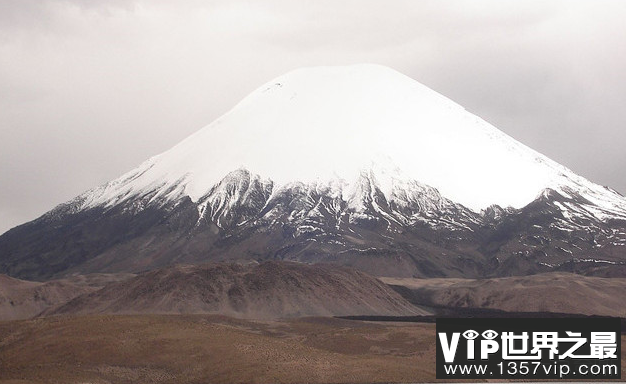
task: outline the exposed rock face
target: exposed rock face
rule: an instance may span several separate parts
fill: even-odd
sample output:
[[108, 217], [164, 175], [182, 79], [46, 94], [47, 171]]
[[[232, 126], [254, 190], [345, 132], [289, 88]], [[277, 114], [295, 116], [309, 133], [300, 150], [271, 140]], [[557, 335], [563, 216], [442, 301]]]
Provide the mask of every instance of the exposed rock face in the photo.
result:
[[491, 207], [478, 214], [443, 197], [434, 189], [412, 182], [407, 189], [396, 188], [390, 202], [367, 175], [362, 175], [361, 188], [345, 201], [328, 186], [298, 183], [273, 190], [271, 182], [266, 182], [244, 170], [238, 170], [228, 176], [211, 190], [200, 206], [187, 198], [166, 205], [146, 204], [137, 210], [137, 200], [109, 207], [97, 207], [76, 211], [73, 204], [62, 205], [39, 219], [11, 230], [0, 237], [0, 270], [13, 276], [38, 280], [64, 276], [72, 273], [137, 272], [177, 263], [203, 263], [207, 261], [238, 261], [289, 260], [313, 263], [324, 262], [352, 266], [374, 275], [405, 277], [473, 277], [523, 275], [552, 271], [566, 271], [603, 276], [626, 276], [626, 221], [616, 217], [602, 220], [597, 217], [599, 209], [581, 196], [571, 193], [566, 196], [554, 190], [547, 190], [534, 201], [521, 209]]

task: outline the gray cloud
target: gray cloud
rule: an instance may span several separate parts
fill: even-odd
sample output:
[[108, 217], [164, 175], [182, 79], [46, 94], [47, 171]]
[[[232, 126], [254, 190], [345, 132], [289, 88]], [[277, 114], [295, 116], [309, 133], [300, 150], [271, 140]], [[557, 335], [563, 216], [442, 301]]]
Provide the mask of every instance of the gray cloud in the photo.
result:
[[289, 70], [303, 66], [373, 62], [391, 66], [446, 95], [514, 137], [594, 181], [626, 192], [624, 125], [626, 121], [626, 46], [622, 43], [626, 37], [626, 2], [620, 1], [402, 1], [363, 0], [337, 1], [176, 1], [0, 0], [0, 232], [33, 218], [89, 188], [109, 180], [134, 167], [143, 160], [166, 149], [219, 116], [260, 84]]

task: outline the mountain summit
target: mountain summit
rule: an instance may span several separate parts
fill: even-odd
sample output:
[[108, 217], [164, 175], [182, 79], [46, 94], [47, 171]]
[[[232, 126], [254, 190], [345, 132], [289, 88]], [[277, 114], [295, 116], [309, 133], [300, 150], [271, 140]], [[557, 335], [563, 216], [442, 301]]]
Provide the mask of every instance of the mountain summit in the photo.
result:
[[587, 180], [516, 141], [452, 101], [392, 69], [377, 65], [336, 66], [294, 70], [261, 86], [224, 115], [164, 153], [150, 159], [119, 178], [87, 192], [34, 221], [11, 230], [0, 238], [0, 271], [22, 277], [45, 278], [75, 272], [137, 271], [184, 261], [285, 259], [309, 262], [325, 261], [351, 265], [379, 275], [444, 276], [480, 276], [533, 273], [557, 268], [582, 269], [596, 273], [620, 273], [625, 257], [621, 247], [626, 243], [626, 201], [620, 194]]
[[410, 78], [382, 65], [362, 64], [349, 66], [308, 68], [296, 70], [274, 79], [253, 92], [226, 114], [169, 150], [150, 159], [139, 167], [104, 187], [93, 191], [87, 197], [89, 206], [116, 203], [158, 190], [157, 197], [178, 198], [184, 194], [197, 203], [229, 172], [241, 168], [271, 180], [276, 188], [293, 182], [318, 183], [349, 187], [341, 190], [345, 194], [363, 171], [372, 171], [386, 198], [390, 199], [395, 180], [415, 180], [438, 189], [446, 197], [476, 211], [495, 204], [520, 208], [531, 202], [546, 188], [573, 187], [589, 197], [619, 205], [624, 203], [619, 196], [593, 184], [511, 138], [450, 100]]

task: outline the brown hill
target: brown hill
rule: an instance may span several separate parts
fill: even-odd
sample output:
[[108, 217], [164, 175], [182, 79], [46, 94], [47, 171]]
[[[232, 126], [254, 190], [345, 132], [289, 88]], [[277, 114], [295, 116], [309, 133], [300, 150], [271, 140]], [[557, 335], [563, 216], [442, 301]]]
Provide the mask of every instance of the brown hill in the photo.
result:
[[386, 283], [391, 285], [410, 301], [419, 305], [476, 308], [487, 308], [518, 312], [554, 312], [626, 317], [626, 278], [605, 278], [584, 276], [568, 273], [547, 273], [538, 275], [487, 279], [463, 279], [445, 278], [423, 279], [401, 278], [380, 278]]
[[97, 288], [79, 285], [65, 281], [35, 282], [16, 279], [5, 275], [0, 275], [0, 321], [23, 319], [33, 317], [49, 307], [55, 306], [66, 302], [79, 295], [91, 292]]
[[144, 273], [128, 280], [112, 283], [95, 292], [78, 297], [46, 314], [91, 314], [114, 313], [127, 314], [150, 313], [215, 313], [248, 318], [269, 318], [313, 316], [360, 315], [412, 315], [425, 314], [425, 311], [412, 305], [382, 282], [360, 271], [332, 265], [311, 265], [287, 262], [265, 262], [252, 265], [226, 264], [211, 264], [196, 266], [173, 266]]

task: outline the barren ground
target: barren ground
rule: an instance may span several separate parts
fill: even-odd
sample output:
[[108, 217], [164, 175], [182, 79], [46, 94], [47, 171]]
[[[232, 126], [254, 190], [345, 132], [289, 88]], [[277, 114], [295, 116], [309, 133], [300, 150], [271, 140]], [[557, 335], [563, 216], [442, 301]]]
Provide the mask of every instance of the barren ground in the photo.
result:
[[434, 326], [430, 324], [369, 323], [329, 318], [309, 318], [281, 321], [249, 321], [217, 316], [195, 315], [165, 315], [111, 316], [106, 315], [78, 317], [62, 316], [0, 323], [0, 383], [244, 383], [289, 383], [304, 382], [327, 383], [400, 382], [434, 380], [435, 359]]
[[[241, 320], [220, 316], [194, 315], [161, 315], [121, 316], [102, 315], [98, 316], [63, 316], [0, 323], [0, 383], [303, 383], [336, 383], [411, 382], [435, 381], [435, 324], [405, 323], [375, 323], [326, 318], [307, 318], [279, 321], [259, 321]], [[626, 356], [622, 350], [622, 377], [626, 377], [624, 371]]]

